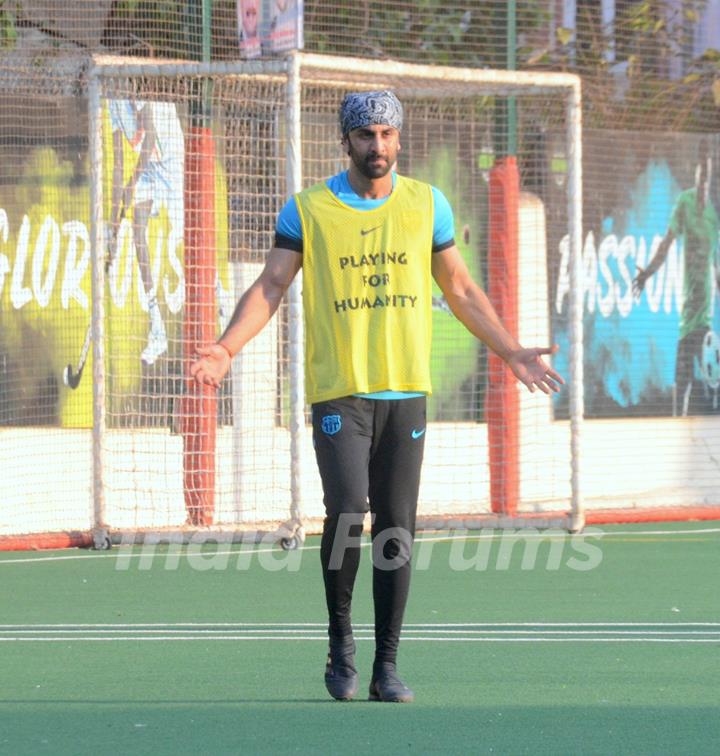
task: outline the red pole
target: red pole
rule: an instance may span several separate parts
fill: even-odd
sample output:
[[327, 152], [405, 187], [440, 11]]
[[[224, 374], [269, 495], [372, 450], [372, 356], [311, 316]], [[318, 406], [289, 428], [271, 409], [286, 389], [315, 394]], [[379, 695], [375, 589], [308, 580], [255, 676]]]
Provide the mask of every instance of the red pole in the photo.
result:
[[[488, 296], [511, 335], [518, 337], [518, 231], [519, 175], [516, 159], [513, 155], [496, 160], [489, 177], [489, 221]], [[486, 419], [488, 427], [491, 508], [493, 512], [511, 516], [516, 513], [519, 494], [519, 397], [516, 379], [504, 362], [492, 352], [488, 355], [488, 384], [486, 400]]]
[[216, 337], [215, 290], [216, 275], [214, 194], [215, 188], [214, 144], [211, 129], [203, 126], [190, 127], [186, 142], [185, 175], [185, 221], [184, 258], [185, 280], [185, 310], [183, 328], [185, 355], [186, 392], [183, 400], [182, 425], [184, 456], [184, 495], [189, 524], [200, 526], [212, 524], [214, 513], [216, 429], [217, 419], [217, 397], [215, 389], [208, 386], [199, 386], [189, 375], [189, 364], [194, 359], [196, 347], [214, 341]]

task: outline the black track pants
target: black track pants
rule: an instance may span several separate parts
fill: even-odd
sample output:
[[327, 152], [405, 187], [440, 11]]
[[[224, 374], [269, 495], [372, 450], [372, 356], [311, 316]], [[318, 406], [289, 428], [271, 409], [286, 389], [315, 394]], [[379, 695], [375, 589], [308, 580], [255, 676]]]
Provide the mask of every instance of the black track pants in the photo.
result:
[[364, 514], [369, 510], [372, 514], [373, 563], [373, 592], [375, 615], [376, 662], [394, 662], [409, 588], [411, 567], [410, 563], [426, 424], [426, 397], [395, 400], [375, 400], [356, 397], [347, 397], [312, 405], [314, 445], [323, 486], [326, 513], [321, 548], [321, 559], [329, 617], [330, 636], [345, 636], [351, 633], [351, 599], [360, 558], [360, 539]]

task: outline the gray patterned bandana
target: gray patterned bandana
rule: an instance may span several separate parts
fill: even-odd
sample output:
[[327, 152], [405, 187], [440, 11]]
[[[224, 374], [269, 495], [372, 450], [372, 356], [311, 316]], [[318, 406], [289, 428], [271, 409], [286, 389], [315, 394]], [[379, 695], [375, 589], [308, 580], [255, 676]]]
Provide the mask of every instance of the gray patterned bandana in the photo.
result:
[[362, 92], [348, 94], [344, 99], [340, 108], [339, 118], [342, 135], [346, 136], [351, 130], [371, 125], [388, 125], [401, 131], [403, 124], [403, 109], [402, 105], [394, 93], [389, 90]]

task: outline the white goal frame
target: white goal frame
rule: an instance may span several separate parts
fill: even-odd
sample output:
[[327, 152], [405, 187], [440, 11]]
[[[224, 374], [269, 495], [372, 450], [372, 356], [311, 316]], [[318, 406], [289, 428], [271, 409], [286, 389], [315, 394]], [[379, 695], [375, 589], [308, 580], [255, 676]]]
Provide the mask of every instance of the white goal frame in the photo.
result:
[[[93, 465], [94, 543], [99, 546], [108, 541], [109, 531], [106, 524], [104, 475], [105, 393], [103, 293], [105, 289], [103, 250], [101, 102], [101, 79], [114, 76], [181, 76], [185, 75], [284, 76], [287, 81], [287, 195], [302, 190], [301, 89], [301, 70], [308, 69], [334, 76], [361, 77], [376, 84], [386, 77], [405, 77], [465, 84], [480, 88], [485, 95], [543, 94], [564, 99], [566, 116], [568, 233], [570, 247], [571, 331], [570, 373], [569, 377], [571, 442], [570, 509], [567, 516], [547, 522], [574, 530], [582, 529], [584, 522], [582, 496], [581, 453], [583, 394], [582, 271], [581, 264], [582, 232], [582, 119], [580, 78], [574, 74], [451, 68], [384, 61], [337, 58], [305, 53], [295, 53], [282, 60], [223, 63], [186, 63], [155, 61], [147, 63], [97, 61], [89, 73], [89, 88], [93, 262], [93, 314], [92, 323], [94, 400], [93, 405]], [[301, 437], [304, 431], [303, 326], [301, 307], [301, 279], [299, 275], [289, 293], [290, 333], [290, 427], [291, 449], [290, 483], [291, 492], [290, 535], [303, 523], [303, 445]], [[481, 521], [487, 528], [489, 520]]]

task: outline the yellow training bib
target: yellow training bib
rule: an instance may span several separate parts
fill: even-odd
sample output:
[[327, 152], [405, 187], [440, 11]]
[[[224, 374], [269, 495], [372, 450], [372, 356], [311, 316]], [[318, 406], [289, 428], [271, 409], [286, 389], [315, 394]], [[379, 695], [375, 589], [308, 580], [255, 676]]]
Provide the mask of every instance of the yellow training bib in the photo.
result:
[[351, 208], [338, 199], [323, 182], [295, 195], [303, 232], [303, 297], [305, 324], [306, 399], [312, 403], [354, 394], [387, 390], [430, 393], [431, 300], [431, 264], [433, 221], [433, 199], [430, 185], [399, 176], [390, 198], [378, 208], [366, 211]]

